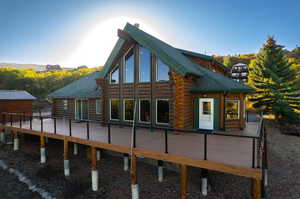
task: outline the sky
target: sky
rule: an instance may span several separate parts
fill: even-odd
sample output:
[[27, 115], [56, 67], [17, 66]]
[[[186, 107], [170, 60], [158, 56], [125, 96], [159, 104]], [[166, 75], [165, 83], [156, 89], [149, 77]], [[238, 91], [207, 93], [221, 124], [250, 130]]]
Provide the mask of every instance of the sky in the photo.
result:
[[64, 67], [76, 67], [84, 64], [90, 67], [100, 66], [104, 64], [117, 40], [117, 29], [122, 29], [126, 23], [139, 23], [141, 29], [176, 47], [211, 55], [231, 55], [258, 52], [260, 48], [268, 36], [274, 36], [278, 43], [290, 50], [300, 44], [300, 14], [299, 9], [300, 1], [296, 0], [250, 0], [156, 0], [73, 0], [0, 0], [0, 62], [6, 62], [34, 64], [59, 64]]

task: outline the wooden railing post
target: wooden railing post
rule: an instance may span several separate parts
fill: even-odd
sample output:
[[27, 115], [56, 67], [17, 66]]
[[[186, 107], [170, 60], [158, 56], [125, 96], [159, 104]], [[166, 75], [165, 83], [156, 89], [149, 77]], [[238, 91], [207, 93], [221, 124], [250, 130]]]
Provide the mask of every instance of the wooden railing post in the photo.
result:
[[89, 122], [88, 120], [86, 124], [87, 132], [87, 140], [91, 139], [90, 138], [90, 133]]
[[69, 121], [69, 136], [72, 136], [72, 123], [71, 125], [72, 122], [70, 118]]
[[110, 145], [111, 141], [111, 127], [109, 123], [108, 124], [108, 142]]
[[165, 136], [165, 153], [168, 153], [168, 131], [169, 130], [165, 129], [165, 134], [164, 132]]
[[207, 160], [207, 133], [205, 133], [204, 136], [204, 160]]

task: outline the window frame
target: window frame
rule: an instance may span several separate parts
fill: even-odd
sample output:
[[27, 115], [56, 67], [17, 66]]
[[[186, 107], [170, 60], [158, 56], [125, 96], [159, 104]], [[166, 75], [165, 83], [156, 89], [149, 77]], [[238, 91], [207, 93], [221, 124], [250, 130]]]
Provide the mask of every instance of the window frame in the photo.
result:
[[[242, 100], [238, 99], [225, 99], [225, 107], [224, 108], [225, 112], [224, 110], [225, 114], [225, 120], [230, 120], [228, 121], [233, 120], [240, 120], [241, 118], [240, 109], [241, 111], [240, 106], [240, 101]], [[238, 102], [238, 118], [232, 118], [234, 119], [226, 118], [227, 113], [226, 115], [226, 105], [228, 101], [233, 101]]]
[[[156, 112], [155, 110], [156, 114], [156, 118], [155, 123], [159, 125], [170, 125], [170, 99], [166, 98], [157, 98], [156, 101], [156, 108], [155, 106]], [[169, 114], [168, 112], [169, 116], [169, 122], [168, 123], [158, 122], [158, 116], [157, 118], [158, 114], [158, 110], [157, 112], [158, 105], [157, 107], [158, 101], [168, 101], [169, 107]]]
[[[135, 106], [134, 108], [135, 104], [135, 100], [132, 98], [127, 98], [123, 99], [123, 120], [126, 122], [133, 122], [134, 118], [134, 110]], [[127, 101], [132, 100], [133, 102], [133, 120], [126, 120], [126, 116], [125, 118], [126, 114], [125, 108], [126, 106], [125, 105], [125, 101], [129, 100]]]
[[101, 101], [103, 100], [99, 99], [96, 99], [95, 102], [95, 111], [97, 115], [101, 114], [102, 110], [101, 109]]
[[[135, 50], [134, 46], [131, 46], [124, 54], [122, 58], [123, 64], [123, 83], [128, 84], [133, 84], [135, 81]], [[132, 49], [133, 51], [133, 82], [126, 82], [126, 62], [125, 58], [126, 56]]]
[[[151, 99], [149, 98], [143, 98], [139, 99], [139, 121], [140, 123], [149, 124], [151, 123]], [[141, 101], [149, 101], [150, 105], [150, 121], [149, 122], [145, 121], [142, 121], [141, 118]]]
[[[112, 85], [118, 85], [120, 81], [120, 67], [119, 64], [116, 66], [110, 71], [109, 76], [109, 83]], [[118, 73], [118, 82], [116, 83], [112, 82], [112, 74], [117, 70], [119, 70]]]
[[[120, 112], [120, 100], [117, 98], [110, 98], [109, 103], [109, 119], [112, 121], [120, 121], [120, 115], [121, 117]], [[111, 111], [111, 104], [112, 100], [118, 100], [119, 112], [119, 119], [114, 119], [110, 116], [112, 116]]]
[[[146, 48], [142, 46], [139, 46], [138, 55], [139, 53], [139, 63], [138, 68], [139, 66], [139, 70], [138, 73], [139, 71], [138, 82], [141, 83], [150, 83], [152, 78], [151, 79], [152, 73], [152, 60], [153, 54]], [[149, 81], [141, 81], [141, 70], [142, 72], [141, 67], [141, 48], [144, 48], [148, 50], [150, 55], [150, 61], [149, 59], [150, 64], [149, 67], [150, 65], [149, 72], [150, 72], [149, 75]]]
[[[169, 82], [170, 80], [170, 76], [169, 75], [170, 69], [168, 65], [163, 62], [156, 56], [155, 63], [156, 74], [155, 75], [155, 82]], [[168, 80], [158, 80], [158, 61], [160, 61], [161, 62], [169, 68], [168, 75], [169, 79], [168, 77]]]

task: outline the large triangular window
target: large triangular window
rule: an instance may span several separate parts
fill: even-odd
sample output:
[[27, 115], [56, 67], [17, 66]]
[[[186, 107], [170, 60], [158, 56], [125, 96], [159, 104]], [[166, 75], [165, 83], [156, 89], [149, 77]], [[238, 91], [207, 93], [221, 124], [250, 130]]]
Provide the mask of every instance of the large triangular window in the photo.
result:
[[169, 81], [169, 67], [160, 60], [157, 57], [156, 72], [156, 81]]
[[119, 82], [119, 67], [118, 66], [114, 68], [110, 74], [110, 84], [118, 84]]

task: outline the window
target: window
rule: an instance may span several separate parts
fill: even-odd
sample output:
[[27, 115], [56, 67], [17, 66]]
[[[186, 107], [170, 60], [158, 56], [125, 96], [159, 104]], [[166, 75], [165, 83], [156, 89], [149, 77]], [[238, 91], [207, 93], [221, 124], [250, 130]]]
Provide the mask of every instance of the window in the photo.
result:
[[134, 48], [131, 48], [131, 50], [129, 50], [129, 52], [125, 55], [124, 60], [125, 58], [124, 65], [124, 82], [127, 83], [133, 83], [134, 81]]
[[156, 122], [160, 124], [168, 124], [169, 122], [169, 100], [167, 99], [158, 99], [156, 103], [156, 120], [157, 120]]
[[95, 101], [96, 105], [96, 114], [101, 114], [101, 101], [102, 100], [98, 99]]
[[151, 54], [146, 48], [142, 47], [140, 47], [140, 72], [139, 81], [142, 82], [150, 82], [151, 72]]
[[205, 115], [211, 115], [211, 102], [203, 102], [203, 110], [202, 114]]
[[110, 119], [113, 120], [119, 120], [120, 118], [119, 111], [120, 113], [119, 108], [119, 100], [117, 99], [111, 99], [110, 102]]
[[124, 120], [127, 121], [133, 121], [134, 115], [134, 100], [132, 99], [125, 99], [124, 102]]
[[238, 100], [226, 100], [225, 103], [225, 114], [226, 114], [225, 116], [227, 120], [230, 120], [239, 119], [240, 103], [240, 101]]
[[158, 59], [157, 58], [157, 63], [156, 80], [159, 81], [168, 81], [169, 79], [169, 68], [168, 66]]
[[63, 100], [62, 104], [63, 102], [63, 110], [67, 110], [68, 108], [68, 101], [67, 100]]
[[139, 102], [139, 108], [140, 116], [139, 118], [140, 122], [150, 122], [150, 100], [148, 99], [141, 99]]
[[119, 67], [118, 66], [111, 72], [110, 77], [110, 83], [113, 84], [118, 84], [119, 82]]

